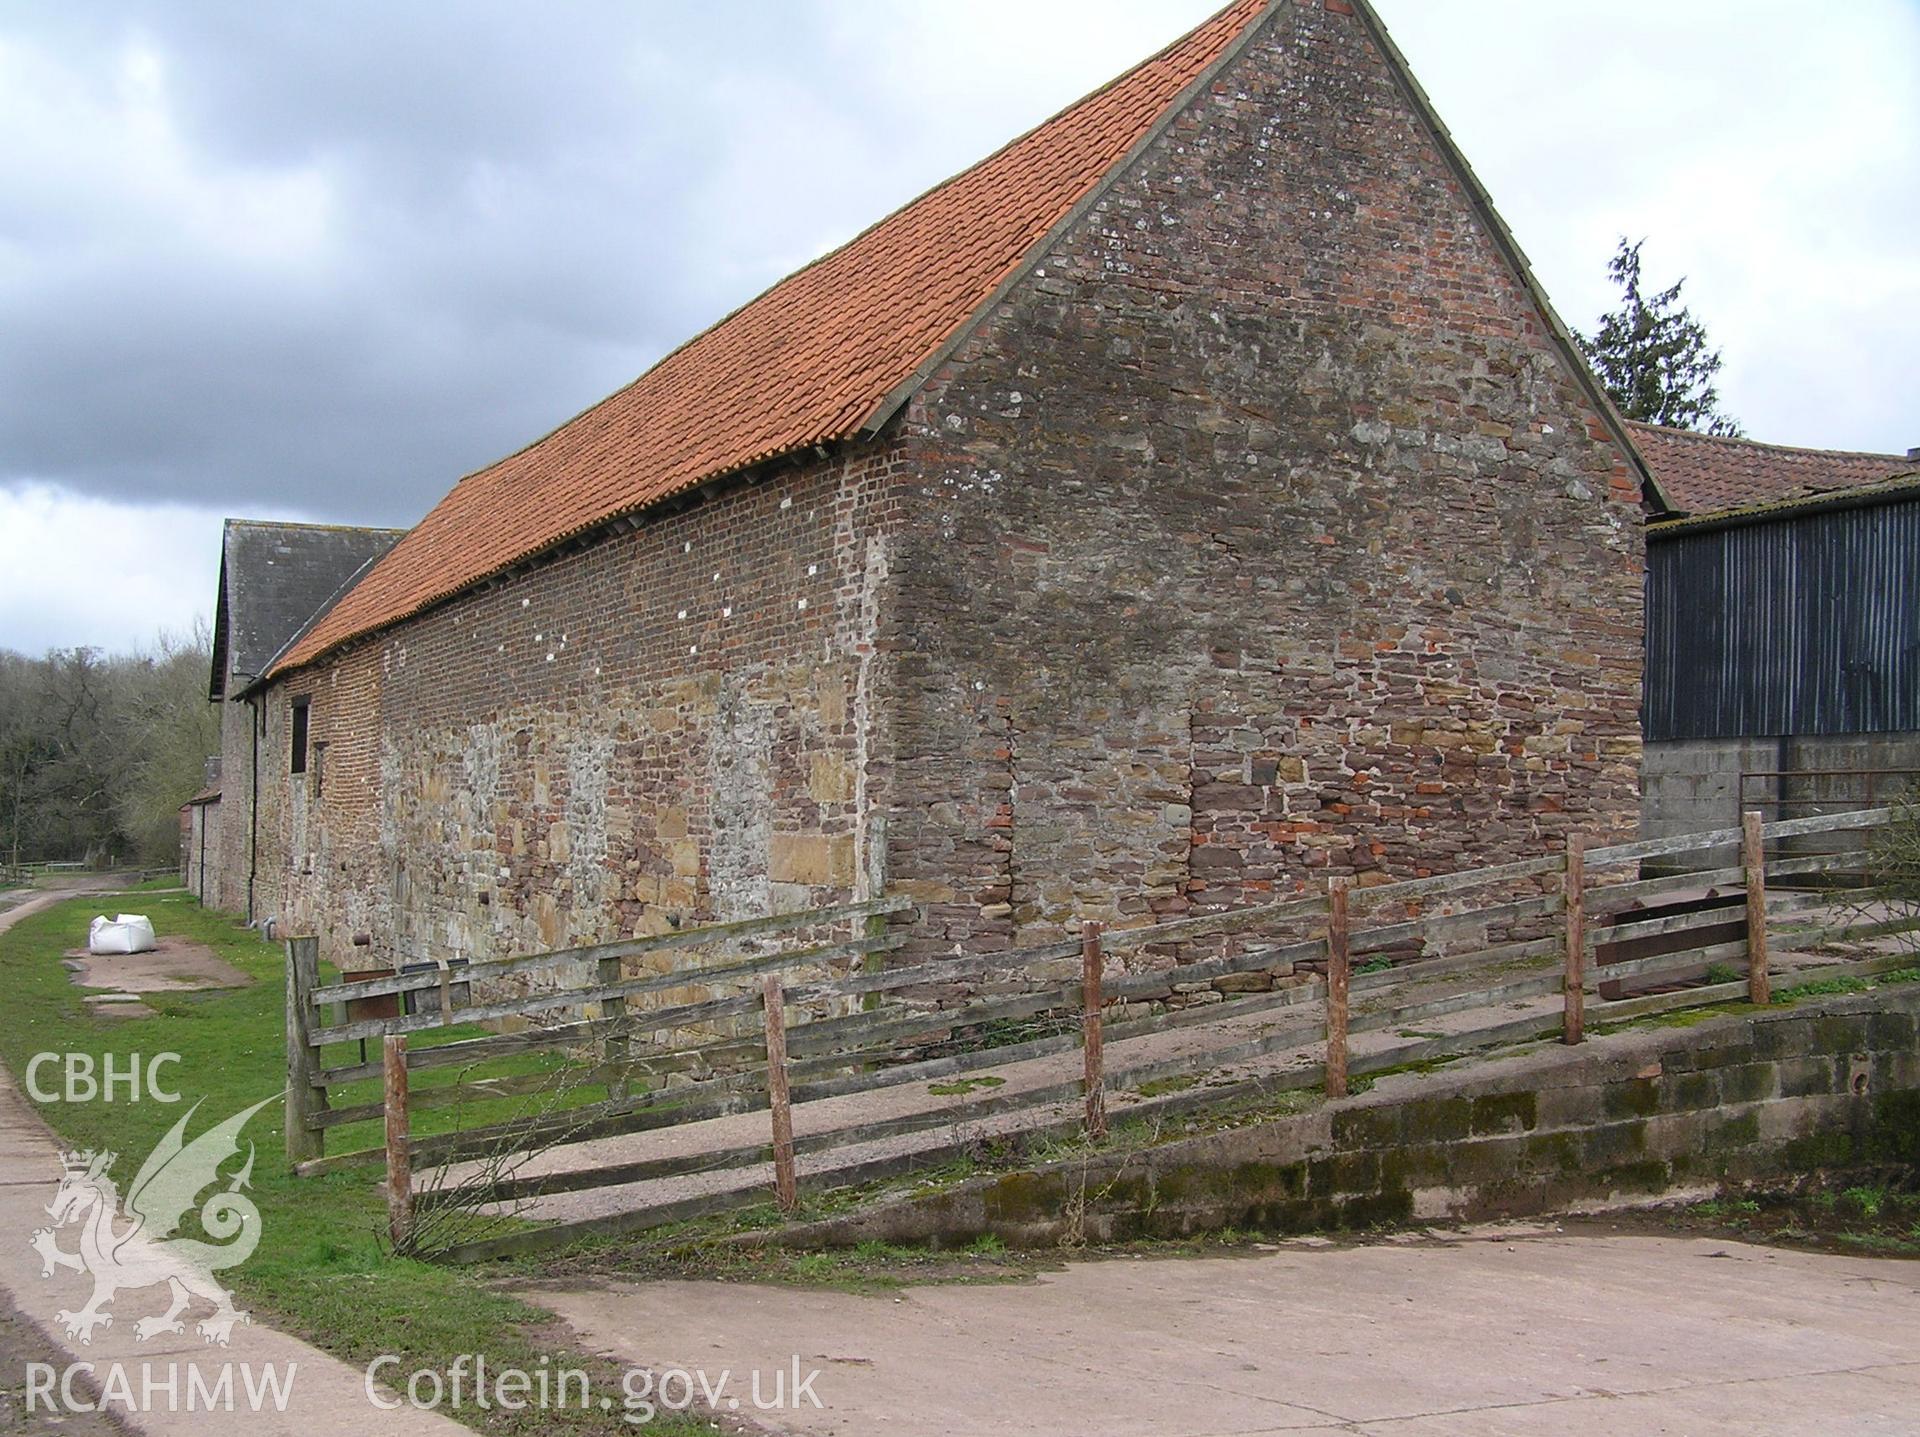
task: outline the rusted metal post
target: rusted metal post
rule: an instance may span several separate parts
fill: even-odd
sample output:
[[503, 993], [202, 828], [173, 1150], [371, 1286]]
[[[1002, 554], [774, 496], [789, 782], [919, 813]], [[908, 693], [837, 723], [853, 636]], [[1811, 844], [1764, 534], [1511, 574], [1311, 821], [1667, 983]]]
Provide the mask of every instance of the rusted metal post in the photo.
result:
[[778, 976], [768, 975], [763, 981], [764, 1020], [776, 1198], [781, 1212], [789, 1214], [797, 1207], [797, 1190], [787, 1060], [783, 991]]
[[1749, 960], [1749, 999], [1755, 1005], [1767, 1005], [1771, 999], [1768, 944], [1766, 923], [1765, 854], [1762, 812], [1748, 809], [1743, 815], [1743, 858], [1745, 869], [1747, 941]]
[[1102, 1014], [1104, 956], [1101, 942], [1102, 926], [1096, 922], [1082, 922], [1083, 974], [1083, 1047], [1084, 1051], [1085, 1131], [1093, 1138], [1105, 1138], [1108, 1128], [1104, 1092]]
[[1586, 918], [1585, 901], [1584, 839], [1581, 834], [1568, 834], [1566, 844], [1564, 886], [1565, 912], [1565, 954], [1563, 1042], [1572, 1045], [1583, 1042], [1584, 1036]]
[[405, 1034], [389, 1034], [383, 1038], [383, 1063], [386, 1178], [390, 1238], [395, 1250], [406, 1250], [415, 1228], [410, 1139], [409, 1090]]
[[283, 1103], [285, 1148], [289, 1163], [295, 1165], [324, 1157], [325, 1131], [308, 1128], [309, 1119], [327, 1108], [326, 1090], [313, 1084], [321, 1065], [310, 1036], [316, 1025], [310, 994], [318, 984], [318, 937], [288, 938], [285, 1001], [286, 1085]]
[[1349, 1090], [1349, 1012], [1350, 966], [1349, 879], [1336, 877], [1329, 880], [1327, 941], [1328, 959], [1326, 986], [1326, 1024], [1325, 1091], [1329, 1098], [1346, 1097]]

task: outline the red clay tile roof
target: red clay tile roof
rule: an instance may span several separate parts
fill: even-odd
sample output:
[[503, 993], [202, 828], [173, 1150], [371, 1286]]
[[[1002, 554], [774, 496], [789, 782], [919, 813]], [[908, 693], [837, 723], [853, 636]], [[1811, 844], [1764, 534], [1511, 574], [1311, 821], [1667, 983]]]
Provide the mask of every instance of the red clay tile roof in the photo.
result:
[[1796, 448], [1714, 436], [1631, 421], [1627, 429], [1670, 502], [1689, 514], [1700, 514], [1829, 492], [1880, 482], [1915, 469], [1915, 461], [1896, 455]]
[[276, 673], [305, 664], [349, 639], [386, 627], [600, 523], [764, 460], [853, 435], [993, 294], [996, 289], [1266, 9], [1269, 0], [1239, 0], [1157, 55], [788, 278], [671, 353], [639, 379], [530, 446], [465, 478], [273, 667]]

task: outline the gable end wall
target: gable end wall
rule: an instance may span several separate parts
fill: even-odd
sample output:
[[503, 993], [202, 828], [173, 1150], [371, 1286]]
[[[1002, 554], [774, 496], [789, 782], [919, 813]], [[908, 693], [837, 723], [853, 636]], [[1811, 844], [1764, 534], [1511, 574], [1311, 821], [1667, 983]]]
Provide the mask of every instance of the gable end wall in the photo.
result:
[[902, 546], [892, 874], [931, 907], [924, 952], [1003, 947], [1069, 931], [1078, 915], [1120, 921], [1258, 901], [1348, 872], [1366, 881], [1538, 854], [1572, 831], [1630, 833], [1637, 805], [1642, 555], [1639, 496], [1628, 466], [1389, 70], [1346, 5], [1309, 0], [1281, 11], [917, 395], [906, 413], [920, 484]]

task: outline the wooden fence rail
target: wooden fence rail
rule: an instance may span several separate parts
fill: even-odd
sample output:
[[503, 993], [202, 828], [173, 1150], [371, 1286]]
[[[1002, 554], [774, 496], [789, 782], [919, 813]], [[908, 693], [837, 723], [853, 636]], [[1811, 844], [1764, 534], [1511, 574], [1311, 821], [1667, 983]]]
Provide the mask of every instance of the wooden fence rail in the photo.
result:
[[[1832, 903], [1830, 890], [1795, 892], [1768, 885], [1848, 873], [1858, 855], [1766, 853], [1783, 838], [1884, 825], [1893, 809], [1767, 822], [1750, 812], [1739, 828], [1595, 847], [1572, 835], [1562, 852], [1463, 872], [1363, 886], [1338, 877], [1324, 891], [1248, 908], [1112, 929], [1088, 920], [1071, 941], [891, 968], [872, 966], [904, 941], [885, 921], [912, 911], [909, 899], [888, 897], [484, 964], [321, 985], [315, 938], [289, 939], [287, 1146], [302, 1173], [385, 1159], [395, 1243], [411, 1230], [416, 1199], [418, 1171], [498, 1151], [654, 1129], [766, 1110], [766, 1142], [491, 1181], [499, 1200], [770, 1162], [781, 1209], [797, 1202], [796, 1158], [902, 1134], [964, 1125], [1078, 1101], [1078, 1126], [1097, 1139], [1107, 1131], [1110, 1095], [1321, 1047], [1321, 1061], [1286, 1078], [1344, 1095], [1354, 1075], [1396, 1063], [1549, 1031], [1579, 1043], [1591, 1024], [1736, 996], [1769, 1001], [1769, 963], [1815, 945], [1920, 929], [1911, 917], [1791, 920]], [[1081, 1073], [795, 1138], [792, 1106], [1040, 1059], [1080, 1048]], [[420, 1135], [412, 1111], [548, 1091], [552, 1075], [539, 1072], [411, 1088], [408, 1075], [559, 1050], [568, 1069], [606, 1087], [605, 1100]], [[1170, 1057], [1114, 1063], [1114, 1043], [1204, 1025], [1212, 1042]], [[1274, 974], [1272, 990], [1229, 994], [1190, 1008], [1160, 1004], [1164, 995], [1244, 974]], [[653, 955], [772, 944], [683, 970], [627, 978], [628, 962]], [[1380, 1050], [1377, 1035], [1415, 1022], [1484, 1013], [1498, 1020]], [[1738, 865], [1643, 879], [1642, 860], [1737, 848]], [[385, 1146], [328, 1156], [327, 1131], [384, 1118]], [[545, 1026], [409, 1045], [408, 1037], [504, 1018], [546, 1020]], [[1735, 906], [1660, 912], [1660, 902], [1695, 889], [1740, 890]], [[326, 1065], [322, 1048], [376, 1039], [383, 1054]], [[329, 1091], [379, 1077], [379, 1099], [336, 1106]], [[724, 994], [650, 1009], [635, 1000], [704, 988]], [[1227, 951], [1181, 962], [1181, 946], [1200, 938], [1229, 940]], [[539, 975], [556, 986], [514, 998], [486, 990]], [[374, 998], [398, 1005], [392, 1013], [321, 1019]], [[1235, 1029], [1236, 1020], [1297, 1008], [1300, 1021]], [[833, 1171], [834, 1183], [885, 1166], [877, 1159]], [[1077, 956], [1078, 981], [1037, 976]], [[1188, 1110], [1208, 1097], [1128, 1104]], [[853, 924], [853, 937], [818, 940], [834, 924]], [[977, 980], [987, 991], [954, 997], [955, 985]], [[667, 1046], [639, 1041], [648, 1035], [690, 1038]], [[1739, 974], [1737, 983], [1714, 980], [1715, 965]], [[1145, 966], [1106, 971], [1123, 954]], [[1215, 1078], [1219, 1095], [1245, 1086]]]

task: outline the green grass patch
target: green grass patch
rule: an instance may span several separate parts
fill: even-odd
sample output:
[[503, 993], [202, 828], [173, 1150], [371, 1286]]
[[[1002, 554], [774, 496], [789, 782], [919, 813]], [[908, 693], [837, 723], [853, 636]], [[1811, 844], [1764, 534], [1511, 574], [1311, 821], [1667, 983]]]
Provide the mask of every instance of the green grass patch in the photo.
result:
[[[1733, 1015], [1751, 1015], [1767, 1011], [1766, 1007], [1741, 1000], [1733, 1000], [1607, 1022], [1589, 1024], [1587, 1030], [1590, 1036], [1605, 1036], [1621, 1032], [1652, 1029], [1685, 1029], [1722, 1017]], [[1781, 1001], [1776, 994], [1774, 1003]]]
[[1408, 1074], [1424, 1076], [1465, 1060], [1468, 1054], [1442, 1055], [1403, 1063], [1375, 1070], [1371, 1074], [1356, 1076], [1351, 1082], [1365, 1081], [1366, 1088], [1355, 1088], [1350, 1081], [1350, 1092], [1360, 1092], [1372, 1087], [1377, 1080], [1395, 1075]]
[[1690, 1209], [1691, 1213], [1704, 1218], [1721, 1218], [1737, 1215], [1749, 1216], [1760, 1212], [1760, 1204], [1752, 1199], [1728, 1198], [1717, 1198], [1693, 1204]]
[[1808, 998], [1865, 993], [1882, 986], [1897, 985], [1920, 981], [1920, 965], [1867, 976], [1843, 975], [1822, 979], [1815, 979], [1775, 990], [1771, 1001], [1776, 1005], [1787, 1006]]
[[1651, 1220], [1669, 1228], [1705, 1228], [1737, 1234], [1744, 1239], [1828, 1251], [1851, 1251], [1877, 1256], [1908, 1258], [1920, 1256], [1920, 1195], [1910, 1190], [1911, 1170], [1889, 1171], [1887, 1182], [1841, 1188], [1836, 1185], [1788, 1190], [1725, 1190], [1714, 1198], [1667, 1211]]
[[1197, 1075], [1175, 1075], [1142, 1083], [1133, 1090], [1145, 1099], [1181, 1092], [1196, 1086], [1200, 1080]]
[[951, 1096], [962, 1095], [984, 1089], [989, 1090], [1004, 1085], [1007, 1079], [990, 1075], [943, 1082], [929, 1083], [927, 1090], [929, 1094], [939, 1096]]
[[1003, 1243], [989, 1235], [956, 1250], [905, 1247], [880, 1241], [865, 1241], [853, 1247], [800, 1252], [775, 1245], [713, 1245], [644, 1250], [628, 1254], [621, 1270], [654, 1277], [757, 1282], [867, 1294], [891, 1293], [918, 1284], [964, 1285], [1024, 1281], [1053, 1258], [1010, 1254]]
[[[55, 905], [0, 934], [0, 1056], [23, 1087], [27, 1062], [42, 1051], [86, 1053], [96, 1061], [175, 1052], [181, 1059], [164, 1077], [186, 1102], [39, 1104], [41, 1115], [69, 1147], [111, 1148], [122, 1154], [116, 1170], [129, 1175], [194, 1100], [202, 1102], [189, 1136], [283, 1089], [284, 960], [282, 950], [183, 895], [162, 895], [143, 905], [159, 933], [202, 943], [256, 980], [244, 989], [153, 996], [154, 1017], [98, 1020], [87, 1012], [60, 959], [82, 941], [99, 895]], [[400, 1357], [399, 1371], [444, 1367], [460, 1354], [484, 1351], [491, 1366], [534, 1368], [543, 1359], [594, 1368], [599, 1359], [557, 1348], [542, 1335], [551, 1317], [469, 1271], [393, 1257], [383, 1246], [385, 1215], [377, 1167], [300, 1180], [285, 1163], [280, 1103], [272, 1102], [250, 1123], [241, 1140], [257, 1147], [250, 1190], [261, 1215], [261, 1245], [245, 1263], [224, 1272], [239, 1305], [358, 1366], [386, 1352]], [[627, 1431], [616, 1411], [457, 1412], [468, 1423], [504, 1433]], [[454, 1119], [455, 1108], [422, 1111], [416, 1130], [433, 1131]], [[646, 1430], [708, 1431], [704, 1425], [654, 1425]], [[344, 1060], [347, 1044], [328, 1060]]]
[[1771, 998], [1775, 1005], [1790, 1005], [1804, 998], [1863, 993], [1871, 990], [1875, 984], [1872, 979], [1851, 975], [1844, 975], [1838, 977], [1808, 981], [1776, 990]]
[[1866, 1218], [1877, 1218], [1889, 1200], [1885, 1187], [1860, 1186], [1847, 1189], [1840, 1195], [1843, 1201], [1850, 1204]]

